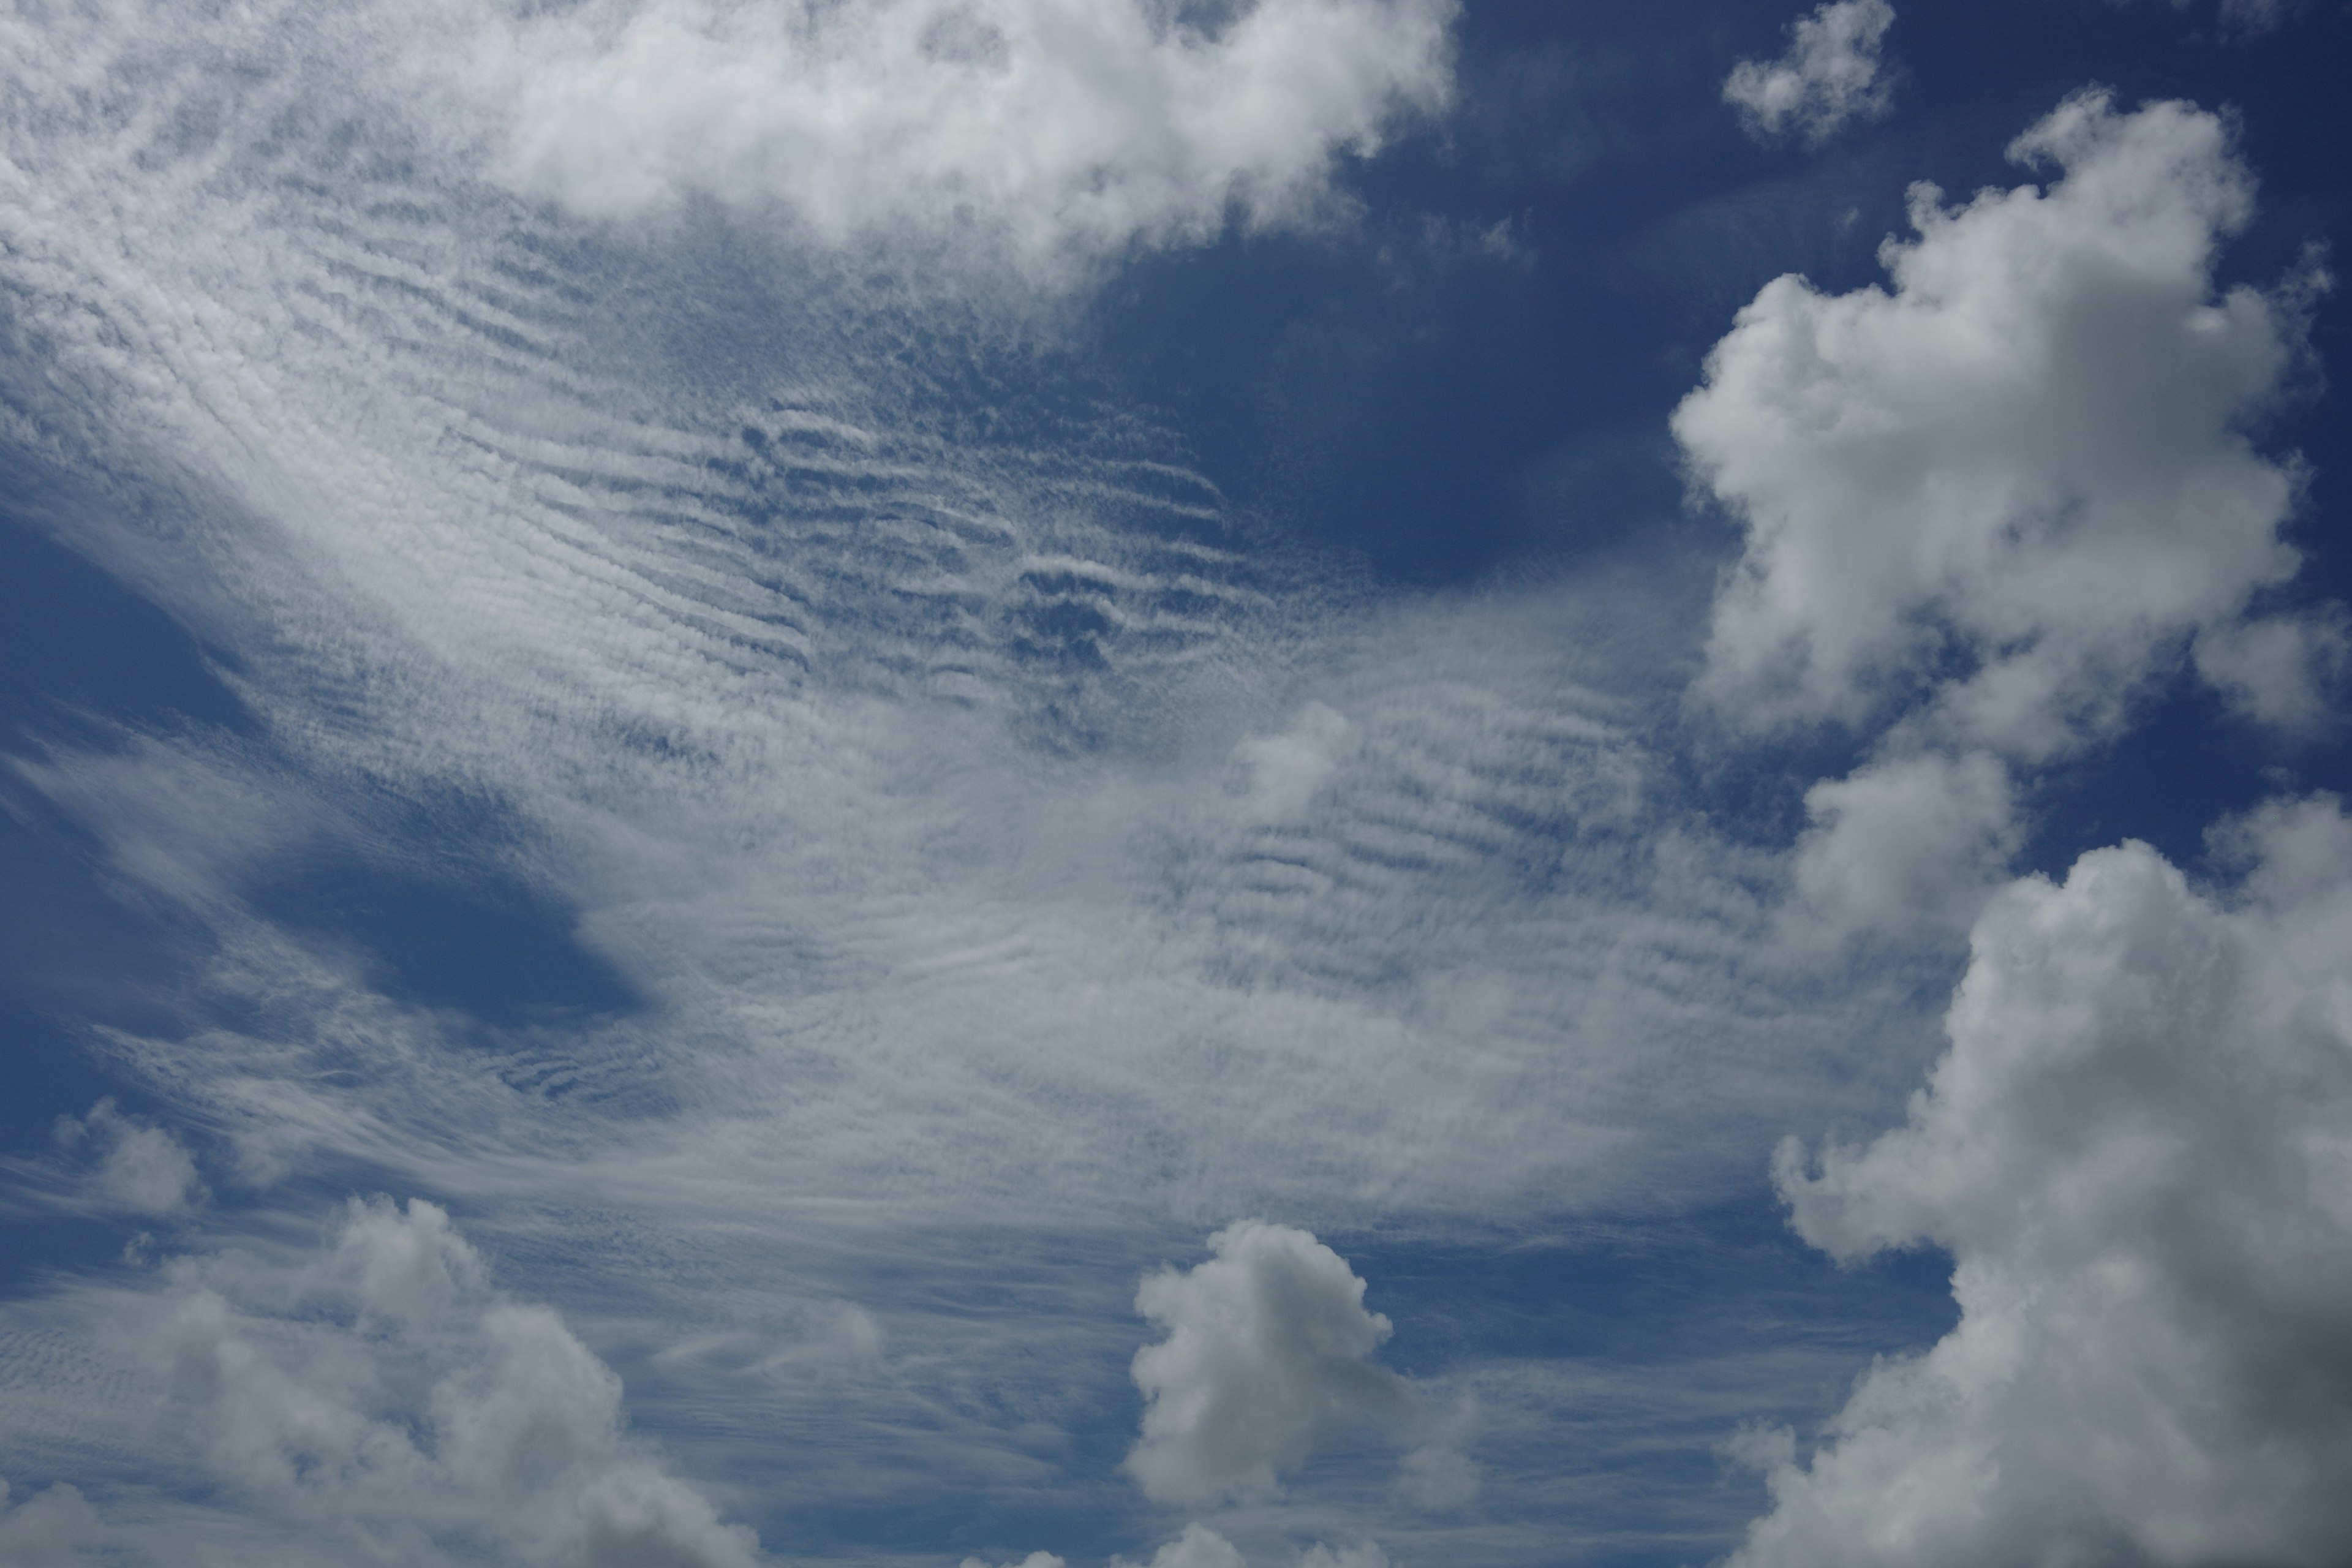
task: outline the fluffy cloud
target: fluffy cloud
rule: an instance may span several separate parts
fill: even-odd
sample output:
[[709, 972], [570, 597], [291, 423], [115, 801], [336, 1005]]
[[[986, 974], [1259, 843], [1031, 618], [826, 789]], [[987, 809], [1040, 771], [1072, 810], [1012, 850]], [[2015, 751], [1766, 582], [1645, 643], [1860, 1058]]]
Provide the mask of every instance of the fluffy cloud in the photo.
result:
[[98, 1517], [75, 1487], [58, 1482], [11, 1507], [8, 1501], [10, 1489], [5, 1480], [0, 1480], [0, 1563], [10, 1568], [71, 1568], [84, 1561], [79, 1548], [98, 1543], [106, 1533]]
[[2352, 940], [2352, 824], [2326, 799], [2273, 805], [2221, 836], [2254, 861], [2242, 908], [2217, 907], [2144, 845], [2087, 854], [2061, 887], [2036, 878], [2014, 885], [1986, 910], [1948, 1018], [1950, 1049], [1913, 1101], [1906, 1124], [1863, 1148], [1830, 1147], [1811, 1173], [1795, 1146], [1784, 1146], [1776, 1173], [1801, 1235], [1843, 1259], [1925, 1243], [1951, 1252], [1960, 1324], [1929, 1352], [1873, 1369], [1807, 1465], [1785, 1449], [1769, 1473], [1775, 1505], [1734, 1561], [1743, 1568], [2110, 1561], [2166, 1564], [2337, 1563], [2352, 1529], [2352, 1332], [2341, 1308], [2352, 1283], [2352, 1029], [2340, 958]]
[[1800, 840], [1792, 869], [1796, 893], [1789, 931], [1805, 941], [1837, 941], [1865, 929], [1892, 930], [1919, 921], [1966, 929], [1987, 890], [2000, 879], [2017, 847], [2011, 782], [1999, 758], [1977, 752], [1954, 760], [1932, 753], [1879, 761], [1842, 780], [1818, 782], [1804, 796], [1811, 825]]
[[413, 1199], [405, 1207], [352, 1202], [335, 1243], [319, 1261], [287, 1274], [230, 1257], [180, 1259], [167, 1321], [153, 1341], [192, 1404], [192, 1427], [212, 1475], [239, 1489], [255, 1507], [293, 1521], [330, 1521], [385, 1561], [443, 1563], [442, 1548], [488, 1541], [532, 1568], [748, 1568], [760, 1558], [750, 1531], [723, 1523], [709, 1501], [623, 1435], [620, 1381], [546, 1307], [510, 1301], [486, 1291], [482, 1261], [435, 1205]]
[[1137, 1353], [1132, 1373], [1146, 1399], [1140, 1440], [1125, 1463], [1149, 1497], [1164, 1501], [1207, 1501], [1228, 1496], [1258, 1497], [1278, 1490], [1277, 1472], [1303, 1461], [1323, 1437], [1353, 1420], [1400, 1405], [1404, 1397], [1402, 1380], [1368, 1360], [1391, 1330], [1387, 1319], [1362, 1308], [1365, 1285], [1340, 1257], [1304, 1230], [1244, 1220], [1209, 1237], [1213, 1258], [1182, 1274], [1168, 1269], [1146, 1279], [1137, 1294], [1137, 1310], [1169, 1331], [1169, 1338]]
[[1892, 89], [1882, 60], [1883, 40], [1895, 16], [1887, 0], [1832, 0], [1790, 26], [1790, 47], [1777, 61], [1739, 61], [1724, 84], [1723, 98], [1738, 110], [1744, 127], [1757, 139], [1769, 142], [1795, 131], [1811, 145], [1821, 146], [1848, 121], [1883, 117], [1892, 106]]
[[610, 0], [580, 7], [530, 8], [476, 42], [464, 75], [478, 102], [506, 110], [498, 166], [519, 185], [592, 215], [627, 214], [695, 192], [754, 205], [781, 204], [827, 240], [906, 226], [933, 238], [1003, 237], [1031, 264], [1214, 235], [1234, 213], [1256, 226], [1309, 219], [1325, 206], [1337, 158], [1372, 152], [1401, 116], [1437, 110], [1449, 96], [1451, 0], [1256, 0], [1213, 25], [1140, 0], [862, 0], [856, 4], [746, 5], [736, 0]]
[[1827, 297], [1793, 275], [1767, 285], [1709, 357], [1706, 383], [1679, 407], [1673, 424], [1697, 475], [1747, 528], [1746, 553], [1717, 602], [1703, 689], [1761, 722], [1866, 718], [1887, 701], [1929, 694], [1943, 733], [2032, 760], [2112, 728], [2132, 684], [2184, 638], [2231, 627], [2255, 591], [2290, 577], [2298, 557], [2278, 536], [2298, 490], [2295, 466], [2256, 453], [2242, 429], [2277, 394], [2302, 342], [2298, 310], [2245, 287], [2215, 297], [2210, 276], [2219, 242], [2248, 220], [2254, 188], [2219, 118], [2176, 102], [2118, 114], [2103, 93], [2075, 96], [2012, 144], [2011, 156], [2063, 172], [2049, 187], [1986, 192], [1954, 209], [1928, 184], [1912, 192], [1916, 239], [1883, 247], [1895, 286]]
[[1245, 1568], [1245, 1559], [1231, 1542], [1214, 1531], [1196, 1522], [1187, 1525], [1178, 1537], [1160, 1547], [1147, 1564], [1137, 1564], [1116, 1555], [1112, 1560], [1112, 1568]]
[[2253, 184], [2219, 117], [2174, 102], [2120, 114], [2102, 92], [2072, 98], [2011, 146], [2011, 158], [2058, 170], [2049, 186], [1986, 191], [1955, 208], [1930, 184], [1912, 190], [1913, 238], [1881, 247], [1893, 284], [1828, 297], [1794, 275], [1773, 281], [1743, 310], [1673, 421], [1695, 475], [1746, 529], [1745, 552], [1717, 596], [1700, 695], [1748, 730], [1836, 721], [1867, 733], [1892, 721], [1860, 772], [1811, 792], [1791, 908], [1823, 940], [1870, 928], [1966, 924], [2017, 841], [2009, 769], [2042, 764], [2118, 733], [2138, 692], [2191, 652], [2193, 668], [2248, 715], [2305, 731], [2322, 722], [2344, 654], [2335, 612], [2249, 618], [2250, 603], [2295, 573], [2299, 556], [2280, 536], [2300, 490], [2297, 461], [2264, 457], [2246, 437], [2302, 353], [2309, 299], [2326, 279], [2313, 268], [2273, 293], [2213, 288], [2216, 250], [2252, 214]]

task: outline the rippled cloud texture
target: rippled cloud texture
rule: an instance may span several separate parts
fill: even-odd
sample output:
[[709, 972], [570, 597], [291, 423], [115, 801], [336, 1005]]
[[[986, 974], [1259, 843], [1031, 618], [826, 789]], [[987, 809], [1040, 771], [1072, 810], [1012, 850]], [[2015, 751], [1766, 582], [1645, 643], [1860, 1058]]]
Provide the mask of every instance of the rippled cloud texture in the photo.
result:
[[[2330, 784], [2347, 644], [2322, 467], [2280, 433], [2325, 380], [2326, 236], [2273, 234], [2242, 126], [2218, 104], [2067, 83], [1857, 163], [1820, 153], [1902, 132], [1885, 4], [1706, 11], [1528, 41], [1496, 11], [1406, 0], [163, 6], [103, 0], [0, 16], [0, 463], [30, 605], [94, 566], [140, 699], [9, 643], [6, 745], [8, 1001], [31, 1117], [0, 1157], [0, 1563], [725, 1568], [774, 1562], [1318, 1568], [1547, 1563], [2314, 1564], [2341, 1542], [2352, 1426], [2345, 1176], [2352, 836]], [[1572, 180], [1517, 190], [1494, 145], [1584, 137], [1547, 169], [1631, 156], [1659, 82], [1679, 93], [1714, 186], [1829, 191], [1819, 232], [1748, 274], [1712, 246], [1658, 259], [1690, 196], [1620, 223]], [[1432, 472], [1507, 426], [1525, 472], [1395, 489], [1423, 553], [1402, 563], [1346, 474]], [[1592, 314], [1543, 345], [1542, 374], [1610, 387], [1592, 429], [1506, 374], [1556, 294]], [[2227, 800], [2130, 788], [2136, 745], [2242, 752]], [[1454, 353], [1489, 403], [1382, 426]], [[1510, 510], [1482, 564], [1441, 565], [1483, 509]], [[1864, 201], [1908, 227], [1838, 260]], [[2198, 19], [2145, 6], [2100, 25], [2189, 32]], [[1965, 197], [1925, 182], [1946, 166], [2000, 174]], [[1555, 517], [1532, 475], [1583, 476]]]

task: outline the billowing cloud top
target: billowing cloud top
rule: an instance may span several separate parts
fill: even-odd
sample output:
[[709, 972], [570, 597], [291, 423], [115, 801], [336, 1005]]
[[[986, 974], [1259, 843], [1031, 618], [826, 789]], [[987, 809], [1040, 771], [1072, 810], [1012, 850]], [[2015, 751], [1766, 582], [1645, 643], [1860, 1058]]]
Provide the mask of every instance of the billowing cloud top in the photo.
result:
[[1214, 1257], [1183, 1274], [1167, 1270], [1145, 1279], [1137, 1298], [1138, 1311], [1169, 1331], [1167, 1340], [1139, 1352], [1132, 1370], [1147, 1399], [1141, 1438], [1126, 1463], [1150, 1497], [1169, 1501], [1212, 1501], [1227, 1495], [1265, 1496], [1276, 1490], [1278, 1473], [1306, 1458], [1319, 1439], [1350, 1420], [1396, 1408], [1403, 1394], [1400, 1379], [1368, 1359], [1391, 1331], [1388, 1320], [1361, 1307], [1366, 1285], [1338, 1255], [1306, 1231], [1247, 1220], [1226, 1227], [1208, 1239]]
[[1934, 721], [1966, 742], [2038, 760], [2111, 724], [2116, 702], [2169, 639], [2228, 629], [2255, 590], [2291, 575], [2298, 558], [2278, 535], [2297, 491], [2294, 467], [2257, 455], [2242, 430], [2276, 394], [2302, 341], [2294, 305], [2242, 287], [2215, 298], [2210, 279], [2218, 243], [2247, 220], [2253, 187], [2220, 118], [2175, 102], [2119, 114], [2104, 93], [2084, 93], [2016, 141], [2011, 155], [2061, 170], [2050, 187], [1987, 192], [1955, 210], [1929, 185], [1913, 190], [1914, 241], [1889, 240], [1881, 255], [1895, 284], [1827, 298], [1793, 275], [1766, 287], [1709, 357], [1706, 382], [1678, 410], [1674, 425], [1699, 475], [1748, 527], [1746, 552], [1716, 610], [1704, 689], [1757, 723], [1829, 717], [1855, 721], [1913, 695], [1921, 671], [1964, 660], [1973, 672], [1935, 691]]
[[1951, 1252], [1960, 1325], [1926, 1354], [1881, 1365], [1864, 1380], [1808, 1467], [1784, 1456], [1771, 1478], [1777, 1506], [1735, 1560], [1743, 1568], [1829, 1564], [1920, 1568], [2107, 1557], [2155, 1564], [2334, 1563], [2351, 1531], [2352, 1331], [2340, 1306], [2352, 1284], [2352, 1037], [2347, 1031], [2340, 956], [2352, 943], [2352, 824], [2326, 799], [2273, 806], [2236, 830], [2258, 858], [2247, 908], [2217, 909], [2143, 844], [2088, 854], [2062, 885], [2027, 879], [1995, 900], [1975, 930], [1972, 962], [1948, 1018], [1952, 1045], [1900, 1127], [1863, 1148], [1831, 1148], [1811, 1172], [1793, 1144], [1783, 1148], [1777, 1174], [1802, 1235], [1843, 1259], [1925, 1242]]

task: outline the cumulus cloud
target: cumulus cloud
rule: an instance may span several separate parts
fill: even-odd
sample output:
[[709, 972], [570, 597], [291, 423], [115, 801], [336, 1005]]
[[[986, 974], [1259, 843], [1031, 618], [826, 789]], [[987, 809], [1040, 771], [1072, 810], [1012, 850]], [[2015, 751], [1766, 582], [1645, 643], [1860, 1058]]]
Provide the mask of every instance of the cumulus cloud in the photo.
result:
[[260, 1508], [296, 1521], [330, 1521], [389, 1562], [420, 1539], [456, 1547], [487, 1540], [533, 1568], [607, 1568], [623, 1563], [679, 1568], [748, 1568], [761, 1559], [750, 1531], [722, 1522], [710, 1502], [624, 1434], [620, 1382], [546, 1306], [508, 1300], [485, 1289], [483, 1262], [433, 1204], [352, 1203], [327, 1254], [289, 1275], [228, 1256], [178, 1259], [166, 1317], [152, 1342], [190, 1404], [191, 1426], [207, 1468]]
[[100, 1543], [106, 1533], [100, 1520], [75, 1487], [61, 1482], [11, 1505], [9, 1484], [0, 1479], [0, 1563], [10, 1568], [71, 1568], [86, 1561], [79, 1549]]
[[2213, 292], [2215, 251], [2251, 215], [2254, 185], [2219, 117], [2174, 102], [2120, 114], [2103, 92], [2074, 96], [2011, 146], [2011, 157], [2059, 169], [2049, 187], [1989, 191], [1953, 209], [1931, 185], [1913, 187], [1914, 241], [1889, 240], [1881, 254], [1895, 285], [1827, 297], [1793, 275], [1767, 285], [1710, 355], [1705, 384], [1678, 408], [1673, 425], [1698, 478], [1746, 528], [1745, 552], [1716, 604], [1703, 690], [1759, 725], [1832, 718], [1860, 723], [1886, 702], [1927, 695], [1943, 732], [2021, 758], [2043, 759], [2117, 721], [2119, 699], [2186, 637], [2232, 624], [2254, 592], [2289, 578], [2298, 556], [2278, 535], [2298, 492], [2295, 464], [2258, 454], [2243, 429], [2275, 396], [2302, 348], [2300, 312], [2248, 287]]
[[1738, 108], [1744, 128], [1759, 141], [1772, 141], [1794, 132], [1811, 146], [1821, 146], [1851, 121], [1883, 118], [1892, 108], [1893, 89], [1882, 55], [1885, 36], [1895, 18], [1888, 0], [1832, 0], [1790, 26], [1790, 48], [1776, 61], [1739, 61], [1723, 85], [1724, 100]]
[[55, 1129], [55, 1141], [65, 1153], [94, 1155], [96, 1165], [87, 1175], [86, 1194], [101, 1205], [150, 1215], [167, 1215], [201, 1196], [205, 1189], [191, 1154], [169, 1131], [148, 1121], [121, 1111], [114, 1099], [100, 1100], [84, 1118], [60, 1118]]
[[1999, 758], [1973, 752], [1957, 759], [1931, 753], [1875, 762], [1843, 779], [1817, 783], [1804, 796], [1810, 826], [1800, 838], [1792, 869], [1796, 896], [1788, 930], [1803, 941], [1840, 941], [1864, 930], [1897, 930], [1924, 922], [1965, 930], [1985, 894], [2001, 879], [2018, 845], [2011, 780]]
[[2254, 185], [2220, 117], [2175, 101], [2125, 113], [2097, 91], [2076, 95], [2012, 143], [2010, 157], [2056, 171], [2047, 186], [1986, 191], [1955, 208], [1930, 184], [1912, 189], [1913, 237], [1881, 247], [1893, 283], [1828, 297], [1794, 275], [1773, 281], [1743, 310], [1673, 421], [1694, 475], [1745, 529], [1744, 551], [1717, 592], [1698, 696], [1743, 731], [1834, 722], [1880, 739], [1859, 772], [1812, 791], [1790, 909], [1825, 940], [1866, 928], [1966, 925], [2018, 841], [2009, 770], [2044, 764], [2120, 733], [2140, 693], [2184, 662], [2250, 717], [2302, 731], [2323, 722], [2343, 643], [2335, 610], [2261, 617], [2251, 606], [2297, 571], [2299, 554], [2280, 537], [2302, 488], [2298, 460], [2261, 454], [2246, 431], [2282, 395], [2305, 350], [2308, 300], [2326, 279], [2310, 266], [2272, 292], [2213, 287], [2216, 251], [2252, 215]]
[[1245, 1559], [1229, 1540], [1206, 1526], [1195, 1522], [1187, 1525], [1177, 1538], [1160, 1546], [1147, 1563], [1136, 1564], [1122, 1557], [1114, 1556], [1111, 1568], [1246, 1568]]
[[498, 168], [519, 185], [593, 216], [632, 213], [693, 193], [789, 210], [828, 241], [907, 227], [930, 237], [1006, 238], [1032, 264], [1213, 236], [1234, 215], [1254, 227], [1311, 220], [1326, 210], [1338, 160], [1373, 152], [1401, 120], [1440, 109], [1449, 97], [1451, 0], [1256, 0], [1211, 20], [1139, 0], [1075, 5], [1057, 0], [861, 0], [856, 4], [747, 5], [735, 0], [607, 0], [602, 4], [512, 13], [475, 45], [462, 75], [480, 102], [505, 111]]
[[1213, 1258], [1184, 1273], [1166, 1269], [1143, 1280], [1136, 1309], [1170, 1336], [1137, 1352], [1132, 1373], [1146, 1400], [1141, 1437], [1125, 1464], [1149, 1497], [1166, 1502], [1269, 1496], [1279, 1490], [1277, 1473], [1304, 1460], [1322, 1439], [1352, 1421], [1402, 1406], [1402, 1380], [1368, 1359], [1391, 1331], [1388, 1319], [1361, 1306], [1366, 1285], [1339, 1256], [1305, 1231], [1259, 1221], [1242, 1221], [1209, 1237]]
[[1759, 1442], [1775, 1503], [1733, 1561], [1744, 1568], [2117, 1560], [2158, 1564], [2336, 1563], [2352, 1531], [2352, 1333], [2341, 1308], [2352, 1279], [2352, 1049], [2343, 1003], [2340, 957], [2352, 939], [2352, 824], [2326, 799], [2273, 804], [2222, 836], [2256, 860], [2238, 908], [2216, 905], [2144, 845], [2086, 854], [2061, 886], [2038, 878], [2014, 884], [1985, 910], [1948, 1020], [1950, 1046], [1899, 1127], [1861, 1148], [1830, 1146], [1811, 1169], [1800, 1149], [1784, 1145], [1775, 1173], [1801, 1234], [1841, 1259], [1922, 1244], [1950, 1251], [1960, 1323], [1925, 1354], [1880, 1363], [1865, 1376], [1809, 1462]]

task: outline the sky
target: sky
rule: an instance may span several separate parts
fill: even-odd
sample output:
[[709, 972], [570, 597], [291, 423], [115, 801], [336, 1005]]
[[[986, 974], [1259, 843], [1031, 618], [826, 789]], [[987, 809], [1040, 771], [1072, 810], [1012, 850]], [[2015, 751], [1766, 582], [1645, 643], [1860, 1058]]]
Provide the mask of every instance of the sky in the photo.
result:
[[714, 1568], [835, 1563], [889, 1568], [2338, 1568], [2352, 1531], [2352, 440], [2342, 415], [2352, 7], [2327, 0], [13, 0], [0, 39], [0, 1568]]

